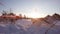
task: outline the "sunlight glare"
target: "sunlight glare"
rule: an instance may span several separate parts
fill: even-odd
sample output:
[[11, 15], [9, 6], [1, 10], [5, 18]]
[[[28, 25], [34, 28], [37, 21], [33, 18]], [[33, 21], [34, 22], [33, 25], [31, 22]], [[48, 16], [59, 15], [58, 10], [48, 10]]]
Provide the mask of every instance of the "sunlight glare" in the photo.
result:
[[30, 14], [32, 18], [39, 18], [39, 16], [40, 18], [39, 13], [33, 12]]
[[40, 18], [39, 14], [40, 16], [39, 12], [39, 8], [36, 6], [32, 8], [32, 10], [31, 14], [30, 14], [32, 18]]

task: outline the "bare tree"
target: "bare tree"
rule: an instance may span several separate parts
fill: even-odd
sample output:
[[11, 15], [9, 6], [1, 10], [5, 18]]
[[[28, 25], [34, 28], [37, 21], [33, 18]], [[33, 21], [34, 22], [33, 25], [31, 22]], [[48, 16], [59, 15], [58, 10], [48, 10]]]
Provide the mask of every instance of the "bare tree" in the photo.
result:
[[7, 12], [3, 10], [2, 15], [7, 15]]
[[26, 15], [24, 15], [24, 18], [26, 18]]
[[20, 15], [20, 18], [22, 18], [22, 14], [18, 14]]

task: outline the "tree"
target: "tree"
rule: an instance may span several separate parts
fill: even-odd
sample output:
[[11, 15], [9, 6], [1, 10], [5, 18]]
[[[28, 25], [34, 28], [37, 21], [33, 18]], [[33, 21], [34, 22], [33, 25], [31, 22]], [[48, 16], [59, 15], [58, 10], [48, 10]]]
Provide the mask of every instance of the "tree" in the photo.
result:
[[26, 18], [26, 15], [24, 15], [24, 18]]
[[22, 18], [22, 14], [19, 14], [20, 18]]
[[2, 15], [7, 15], [7, 12], [3, 10]]
[[7, 14], [9, 15], [16, 16], [14, 15], [16, 14], [12, 13]]

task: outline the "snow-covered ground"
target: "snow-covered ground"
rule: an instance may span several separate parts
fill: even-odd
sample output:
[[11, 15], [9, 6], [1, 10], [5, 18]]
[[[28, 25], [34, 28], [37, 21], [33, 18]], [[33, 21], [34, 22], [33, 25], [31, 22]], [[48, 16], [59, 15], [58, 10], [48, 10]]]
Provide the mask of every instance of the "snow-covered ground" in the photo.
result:
[[25, 19], [20, 19], [16, 21], [15, 20], [15, 24], [11, 24], [11, 22], [9, 22], [5, 24], [2, 22], [0, 22], [0, 34], [28, 34], [27, 28], [29, 28], [32, 24], [31, 20]]
[[[60, 34], [60, 20], [54, 20], [54, 19], [51, 19], [51, 18], [47, 20], [50, 23], [51, 22], [52, 24], [48, 24], [48, 23], [46, 23], [46, 21], [42, 20], [42, 21], [39, 21], [39, 19], [37, 19], [37, 21], [35, 23], [32, 22], [31, 19], [19, 19], [19, 20], [15, 21], [15, 24], [11, 24], [11, 22], [8, 21], [8, 23], [7, 24], [3, 24], [3, 22], [0, 22], [0, 34]], [[50, 20], [51, 20], [51, 21]], [[52, 20], [53, 20], [53, 21]], [[53, 22], [53, 23], [52, 23]], [[53, 25], [54, 24], [54, 25]]]

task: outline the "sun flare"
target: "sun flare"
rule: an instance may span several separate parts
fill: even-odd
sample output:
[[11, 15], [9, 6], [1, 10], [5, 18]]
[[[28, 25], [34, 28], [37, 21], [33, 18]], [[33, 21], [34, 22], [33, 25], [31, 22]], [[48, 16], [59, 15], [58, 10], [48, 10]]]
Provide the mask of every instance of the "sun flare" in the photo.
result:
[[40, 18], [39, 13], [33, 12], [29, 15], [31, 15], [31, 18]]
[[39, 14], [40, 16], [39, 12], [39, 8], [35, 6], [35, 7], [32, 8], [32, 11], [30, 15], [31, 15], [31, 18], [40, 18]]

